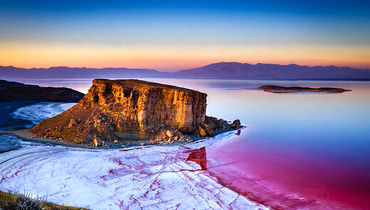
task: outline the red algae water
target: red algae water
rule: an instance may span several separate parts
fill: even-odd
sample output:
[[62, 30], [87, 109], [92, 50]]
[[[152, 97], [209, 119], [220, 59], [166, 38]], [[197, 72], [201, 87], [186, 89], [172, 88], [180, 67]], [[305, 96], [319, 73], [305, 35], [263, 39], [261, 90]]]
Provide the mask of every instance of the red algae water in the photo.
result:
[[[146, 79], [150, 81], [192, 88], [207, 93], [207, 115], [231, 120], [240, 119], [245, 128], [237, 132], [230, 138], [190, 154], [189, 160], [203, 164], [210, 174], [216, 177], [221, 184], [256, 202], [269, 206], [274, 209], [370, 209], [370, 82], [340, 81], [296, 81], [226, 80]], [[309, 94], [281, 94], [267, 93], [257, 88], [262, 85], [300, 86], [311, 87], [332, 87], [350, 89], [351, 92], [332, 94], [319, 93]], [[92, 79], [87, 79], [73, 82], [60, 80], [41, 82], [24, 81], [24, 82], [55, 86], [66, 86], [86, 92]]]
[[[304, 154], [290, 150], [284, 151], [262, 148], [248, 141], [248, 135], [234, 136], [228, 141], [222, 145], [213, 146], [207, 149], [208, 169], [211, 174], [219, 178], [222, 184], [255, 201], [276, 209], [296, 209], [300, 208], [323, 209], [331, 209], [335, 208], [342, 209], [365, 209], [369, 208], [368, 204], [370, 191], [369, 174], [363, 169], [350, 166], [337, 164], [323, 159], [320, 157], [309, 157]], [[247, 132], [247, 128], [243, 130]]]
[[[261, 203], [276, 209], [370, 209], [370, 87], [370, 82], [312, 82], [311, 87], [325, 86], [344, 87], [354, 90], [350, 93], [336, 94], [284, 94], [262, 93], [257, 90], [246, 90], [234, 89], [229, 92], [220, 90], [210, 95], [210, 108], [214, 114], [219, 107], [226, 107], [222, 113], [220, 108], [217, 112], [225, 114], [230, 119], [239, 117], [247, 127], [222, 144], [216, 144], [207, 148], [208, 170], [219, 179], [222, 184], [257, 202]], [[218, 101], [216, 97], [223, 99]]]

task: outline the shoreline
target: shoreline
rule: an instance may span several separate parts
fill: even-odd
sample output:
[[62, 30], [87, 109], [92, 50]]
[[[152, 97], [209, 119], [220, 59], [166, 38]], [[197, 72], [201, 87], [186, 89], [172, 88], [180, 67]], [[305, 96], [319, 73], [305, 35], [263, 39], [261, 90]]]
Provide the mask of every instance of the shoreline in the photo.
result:
[[[121, 142], [114, 144], [115, 143], [110, 143], [105, 146], [101, 146], [97, 147], [93, 145], [81, 144], [77, 144], [69, 142], [49, 139], [37, 137], [33, 137], [30, 133], [31, 127], [26, 129], [12, 130], [6, 130], [0, 131], [0, 135], [8, 134], [9, 135], [13, 135], [25, 141], [30, 142], [34, 142], [46, 144], [58, 145], [62, 146], [79, 148], [92, 149], [122, 149], [134, 147], [139, 146], [151, 146], [155, 145], [157, 146], [180, 145], [185, 145], [191, 143], [198, 142], [205, 139], [209, 139], [211, 137], [200, 138], [196, 138], [192, 140], [194, 141], [189, 142], [183, 141], [185, 142], [181, 142], [175, 141], [174, 143], [170, 144], [155, 143], [153, 144], [148, 140], [121, 140]], [[231, 131], [235, 131], [246, 128], [246, 126], [242, 126], [238, 129], [226, 130], [220, 131], [216, 133], [214, 137]]]
[[[174, 206], [172, 201], [173, 195], [166, 193], [170, 190], [185, 193], [187, 199], [177, 199], [177, 203], [181, 203], [185, 209], [194, 204], [208, 208], [227, 207], [231, 205], [242, 208], [247, 207], [255, 209], [268, 209], [263, 204], [253, 201], [230, 188], [224, 186], [202, 166], [205, 156], [205, 150], [201, 147], [207, 147], [215, 143], [219, 143], [223, 141], [228, 141], [235, 131], [231, 131], [220, 135], [213, 139], [189, 143], [187, 148], [177, 145], [166, 147], [141, 148], [129, 150], [102, 150], [98, 153], [85, 150], [64, 150], [39, 147], [31, 147], [21, 153], [11, 153], [5, 158], [12, 161], [0, 166], [4, 168], [10, 168], [6, 166], [11, 164], [14, 169], [5, 175], [1, 190], [11, 191], [19, 188], [13, 183], [26, 182], [45, 173], [52, 175], [46, 180], [39, 179], [27, 188], [31, 193], [38, 189], [42, 196], [47, 196], [51, 191], [56, 194], [47, 200], [61, 205], [103, 208], [109, 205], [113, 209], [117, 209], [131, 205], [138, 208], [151, 205], [153, 196], [158, 196], [160, 208], [168, 208]], [[84, 184], [86, 180], [100, 191], [105, 198], [97, 203], [93, 198], [94, 194], [82, 194], [81, 202], [75, 199], [76, 194], [81, 195], [81, 187], [76, 187], [76, 183]], [[64, 183], [63, 191], [59, 191], [56, 187]], [[103, 163], [96, 168], [96, 161]], [[89, 170], [75, 170], [79, 168], [89, 168]], [[23, 157], [19, 159], [11, 158], [12, 156]], [[141, 198], [140, 203], [134, 201]], [[27, 170], [22, 169], [27, 164]], [[69, 193], [64, 196], [64, 190]], [[207, 201], [214, 200], [214, 204]], [[62, 167], [66, 172], [60, 171]], [[78, 176], [70, 176], [74, 173]], [[25, 156], [21, 154], [31, 154]], [[163, 167], [158, 167], [159, 163]], [[106, 185], [101, 185], [102, 181]]]
[[32, 142], [43, 143], [57, 145], [65, 146], [70, 147], [74, 147], [90, 149], [97, 148], [92, 146], [86, 145], [81, 145], [67, 142], [54, 140], [42, 138], [38, 138], [32, 137], [32, 136], [29, 132], [30, 129], [19, 129], [21, 130], [16, 130], [0, 131], [0, 135], [4, 134], [8, 134], [16, 136], [21, 139], [25, 141]]

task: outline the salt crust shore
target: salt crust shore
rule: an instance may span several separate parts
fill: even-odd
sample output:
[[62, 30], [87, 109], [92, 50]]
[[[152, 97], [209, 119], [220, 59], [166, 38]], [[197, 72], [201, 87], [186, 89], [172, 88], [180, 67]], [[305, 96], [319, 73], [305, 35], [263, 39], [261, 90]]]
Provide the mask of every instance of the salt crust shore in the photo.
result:
[[168, 209], [268, 209], [261, 205], [253, 202], [233, 191], [219, 184], [217, 178], [211, 176], [207, 170], [202, 170], [198, 164], [187, 160], [189, 150], [196, 149], [227, 141], [229, 136], [234, 135], [235, 131], [231, 131], [217, 136], [213, 138], [184, 145], [156, 146], [148, 146], [134, 147], [127, 149], [88, 149], [55, 145], [26, 144], [20, 149], [0, 154], [0, 191], [26, 193], [36, 197], [41, 197], [50, 202], [64, 205], [77, 206], [95, 209], [151, 209], [155, 208]]
[[29, 106], [25, 106], [18, 109], [14, 112], [12, 113], [12, 117], [16, 119], [22, 119], [30, 121], [35, 125], [45, 119], [50, 118], [59, 114], [70, 108], [76, 104], [77, 103], [70, 103], [50, 102], [43, 102], [35, 104]]
[[0, 134], [9, 134], [14, 135], [21, 139], [25, 141], [35, 142], [42, 143], [58, 145], [66, 146], [71, 147], [86, 148], [90, 148], [90, 149], [95, 148], [97, 147], [92, 146], [69, 143], [70, 142], [58, 141], [49, 139], [41, 138], [36, 138], [31, 136], [33, 135], [29, 133], [29, 130], [31, 129], [22, 129], [18, 130], [14, 130], [4, 131], [0, 131]]
[[0, 191], [27, 193], [35, 197], [41, 197], [58, 204], [77, 206], [95, 209], [134, 209], [139, 208], [150, 209], [154, 208], [167, 209], [187, 209], [191, 208], [202, 209], [266, 209], [261, 205], [257, 204], [218, 183], [216, 178], [212, 177], [206, 170], [202, 170], [198, 164], [187, 160], [189, 150], [209, 145], [211, 141], [215, 143], [226, 139], [227, 135], [225, 134], [214, 139], [182, 146], [166, 146], [138, 147], [120, 150], [97, 149], [93, 150], [60, 146], [47, 146], [43, 145], [27, 146], [21, 149], [3, 153], [0, 157], [0, 170], [1, 174], [0, 185]]
[[[11, 114], [14, 119], [18, 119], [27, 120], [31, 122], [30, 126], [37, 124], [43, 120], [57, 115], [61, 113], [75, 105], [77, 103], [70, 103], [48, 102], [41, 102], [33, 105], [21, 107]], [[25, 141], [29, 141], [33, 142], [44, 143], [73, 147], [88, 148], [94, 148], [93, 146], [81, 145], [74, 144], [66, 142], [59, 141], [42, 138], [34, 138], [29, 132], [30, 129], [19, 129], [21, 130], [16, 130], [0, 131], [0, 134], [9, 134], [14, 135], [20, 138]]]

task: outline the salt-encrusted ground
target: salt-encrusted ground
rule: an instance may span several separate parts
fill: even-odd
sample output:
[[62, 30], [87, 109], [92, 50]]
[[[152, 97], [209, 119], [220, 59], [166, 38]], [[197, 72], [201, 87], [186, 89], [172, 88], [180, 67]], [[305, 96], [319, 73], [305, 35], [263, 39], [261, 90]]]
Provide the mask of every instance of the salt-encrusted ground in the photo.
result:
[[[149, 209], [231, 209], [264, 209], [266, 208], [249, 200], [235, 192], [219, 184], [216, 179], [209, 174], [207, 170], [202, 170], [199, 164], [188, 160], [189, 150], [196, 149], [227, 140], [228, 136], [233, 135], [232, 131], [215, 138], [196, 143], [179, 145], [165, 146], [140, 147], [117, 150], [96, 149], [92, 150], [59, 146], [50, 146], [38, 144], [23, 144], [21, 149], [0, 154], [0, 190], [11, 192], [27, 193], [35, 197], [42, 197], [48, 201], [60, 204], [84, 207], [95, 209], [136, 209], [140, 208]], [[45, 118], [44, 113], [57, 113], [51, 106], [47, 106], [48, 111], [34, 112], [35, 118], [40, 119]], [[38, 110], [44, 110], [42, 104]]]
[[43, 120], [54, 116], [70, 108], [76, 104], [77, 103], [57, 103], [59, 102], [52, 103], [46, 102], [42, 102], [33, 105], [22, 107], [18, 109], [14, 112], [12, 114], [13, 118], [18, 119], [22, 119], [31, 121], [34, 125], [37, 124]]

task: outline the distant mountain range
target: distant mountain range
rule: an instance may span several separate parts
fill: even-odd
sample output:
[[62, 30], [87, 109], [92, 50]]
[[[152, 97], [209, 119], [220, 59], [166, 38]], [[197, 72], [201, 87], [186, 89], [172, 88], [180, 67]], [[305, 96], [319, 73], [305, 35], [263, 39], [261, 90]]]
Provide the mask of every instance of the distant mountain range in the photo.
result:
[[370, 70], [355, 69], [348, 67], [326, 66], [302, 66], [294, 64], [287, 65], [267, 64], [256, 64], [254, 65], [246, 63], [228, 62], [223, 62], [219, 63], [216, 63], [197, 68], [179, 71], [173, 74], [179, 77], [204, 78], [235, 78], [266, 79], [370, 79]]
[[357, 69], [349, 67], [327, 66], [304, 66], [293, 64], [288, 65], [268, 64], [256, 64], [254, 65], [246, 63], [230, 62], [220, 62], [197, 68], [182, 70], [175, 72], [162, 72], [151, 69], [108, 68], [78, 68], [62, 67], [40, 68], [33, 68], [29, 69], [13, 67], [13, 66], [4, 67], [0, 66], [0, 78], [10, 80], [14, 79], [61, 78], [142, 78], [146, 77], [167, 78], [210, 78], [219, 79], [223, 78], [234, 79], [303, 79], [358, 80], [370, 80], [370, 70]]
[[137, 77], [161, 77], [166, 75], [166, 73], [148, 69], [140, 69], [118, 68], [89, 68], [61, 67], [39, 68], [31, 68], [29, 69], [13, 67], [14, 66], [2, 67], [0, 65], [0, 78], [9, 80], [10, 79], [17, 79], [21, 78], [23, 79], [38, 78], [42, 79], [43, 78], [114, 78]]

